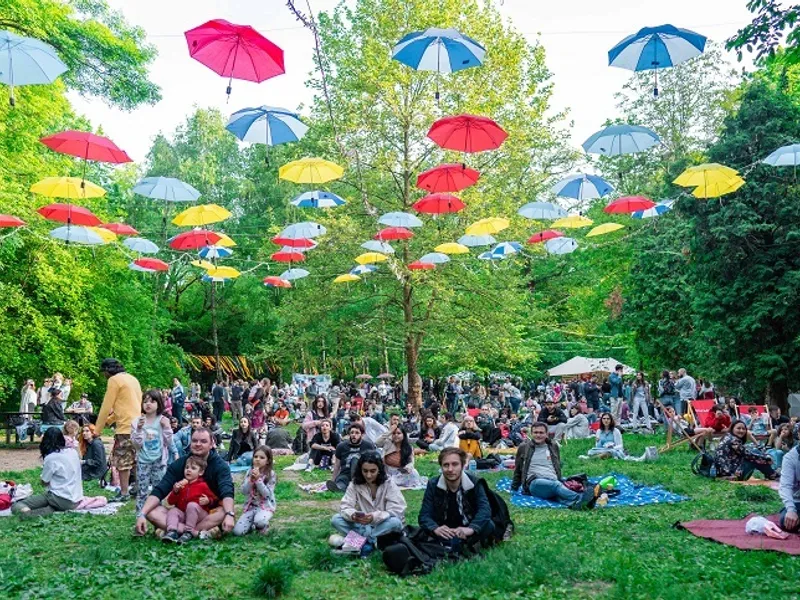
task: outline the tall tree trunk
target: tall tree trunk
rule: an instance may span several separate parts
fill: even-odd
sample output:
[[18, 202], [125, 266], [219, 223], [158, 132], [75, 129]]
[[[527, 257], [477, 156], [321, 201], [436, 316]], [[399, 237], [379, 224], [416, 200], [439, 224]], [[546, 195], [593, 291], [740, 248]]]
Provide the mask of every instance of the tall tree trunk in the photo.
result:
[[408, 381], [408, 401], [419, 410], [422, 404], [422, 381], [417, 369], [417, 365], [419, 346], [418, 337], [413, 330], [414, 321], [413, 308], [413, 288], [410, 283], [406, 280], [403, 290], [403, 302], [404, 320], [406, 327], [405, 352]]
[[219, 351], [218, 332], [216, 313], [216, 282], [211, 282], [210, 299], [212, 326], [212, 340], [214, 348], [215, 362], [216, 380], [221, 381], [220, 355]]

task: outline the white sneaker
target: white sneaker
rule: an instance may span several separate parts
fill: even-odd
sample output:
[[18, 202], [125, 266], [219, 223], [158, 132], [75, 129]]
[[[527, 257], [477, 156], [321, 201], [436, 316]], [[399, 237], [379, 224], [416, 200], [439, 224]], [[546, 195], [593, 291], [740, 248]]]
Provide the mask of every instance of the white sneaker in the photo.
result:
[[312, 464], [308, 464], [305, 469], [306, 472], [312, 472], [314, 469], [314, 465]]
[[346, 544], [344, 544], [339, 551], [340, 553], [345, 554], [359, 554], [361, 550], [360, 548]]
[[336, 548], [341, 548], [344, 544], [345, 538], [338, 534], [332, 534], [329, 538], [328, 542], [331, 547]]

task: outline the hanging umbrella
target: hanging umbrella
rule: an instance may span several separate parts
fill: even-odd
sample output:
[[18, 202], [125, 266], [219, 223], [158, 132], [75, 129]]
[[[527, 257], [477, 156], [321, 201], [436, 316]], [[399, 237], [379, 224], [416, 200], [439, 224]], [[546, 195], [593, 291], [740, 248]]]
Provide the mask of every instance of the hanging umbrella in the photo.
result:
[[213, 277], [207, 274], [206, 274], [201, 277], [201, 281], [208, 283], [224, 283], [228, 281], [228, 279], [223, 277]]
[[382, 373], [377, 376], [378, 379], [391, 379], [395, 378], [395, 376], [389, 373]]
[[158, 246], [151, 241], [144, 238], [132, 237], [123, 241], [123, 245], [132, 251], [144, 254], [156, 254], [159, 250]]
[[491, 251], [486, 251], [482, 253], [480, 253], [477, 257], [478, 259], [483, 260], [492, 261], [498, 258], [491, 253]]
[[375, 263], [384, 262], [388, 260], [387, 256], [378, 252], [368, 252], [362, 254], [355, 258], [355, 262], [362, 265]]
[[199, 256], [204, 259], [223, 259], [232, 256], [233, 252], [231, 249], [216, 245], [210, 245], [200, 249], [198, 253]]
[[264, 285], [268, 287], [285, 288], [291, 288], [292, 286], [290, 281], [282, 277], [268, 276], [263, 281]]
[[431, 214], [440, 214], [460, 212], [466, 205], [458, 198], [450, 194], [444, 193], [438, 193], [429, 195], [419, 200], [412, 205], [417, 212]]
[[773, 152], [762, 161], [764, 163], [773, 166], [790, 166], [797, 167], [800, 163], [800, 144], [793, 144], [779, 148]]
[[20, 219], [14, 216], [5, 214], [0, 214], [0, 228], [7, 228], [20, 227], [25, 225], [26, 223]]
[[592, 220], [580, 215], [572, 215], [560, 219], [556, 221], [551, 225], [555, 228], [560, 227], [570, 229], [581, 228], [589, 226], [593, 224]]
[[578, 244], [575, 239], [567, 237], [560, 237], [558, 238], [552, 239], [545, 242], [545, 249], [550, 254], [558, 255], [569, 254], [578, 248]]
[[93, 214], [90, 210], [76, 205], [56, 203], [39, 208], [37, 211], [40, 215], [49, 220], [65, 223], [69, 225], [90, 226], [98, 226], [103, 222]]
[[201, 195], [199, 191], [192, 186], [177, 179], [166, 177], [146, 177], [139, 181], [133, 189], [134, 193], [148, 198], [164, 200], [168, 202], [187, 202], [196, 201]]
[[614, 188], [604, 178], [594, 175], [587, 175], [580, 173], [569, 176], [561, 180], [551, 188], [552, 192], [561, 197], [572, 198], [578, 200], [589, 200], [599, 198], [613, 192]]
[[738, 177], [738, 172], [732, 168], [716, 163], [706, 163], [690, 167], [684, 170], [672, 183], [682, 187], [692, 187], [717, 184], [729, 184]]
[[651, 70], [655, 72], [654, 96], [658, 96], [658, 87], [657, 70], [671, 67], [701, 54], [704, 50], [707, 38], [690, 30], [675, 27], [667, 24], [655, 27], [644, 27], [636, 33], [628, 36], [608, 51], [609, 65], [637, 72]]
[[408, 265], [408, 270], [432, 270], [436, 268], [436, 265], [432, 263], [426, 263], [418, 261], [414, 261]]
[[413, 232], [403, 227], [389, 227], [383, 229], [374, 236], [374, 239], [382, 241], [391, 240], [404, 240], [413, 237]]
[[316, 191], [306, 192], [294, 198], [291, 202], [292, 205], [302, 208], [333, 208], [345, 204], [345, 200], [333, 193], [318, 190]]
[[369, 380], [373, 379], [373, 375], [372, 377], [371, 375], [366, 373], [363, 373], [356, 376], [356, 379], [363, 380]]
[[230, 212], [224, 208], [215, 204], [205, 204], [191, 207], [178, 214], [173, 220], [172, 223], [178, 226], [201, 227], [226, 220], [232, 216]]
[[47, 177], [32, 185], [30, 189], [31, 192], [49, 197], [72, 199], [80, 199], [101, 197], [105, 195], [107, 191], [93, 183], [72, 177]]
[[637, 219], [652, 218], [660, 215], [672, 209], [673, 200], [667, 200], [658, 203], [653, 207], [649, 209], [641, 211], [637, 211], [631, 214], [631, 217]]
[[656, 204], [649, 199], [642, 196], [630, 196], [620, 198], [608, 204], [603, 210], [605, 213], [612, 214], [625, 213], [629, 214], [637, 211], [650, 209], [654, 207]]
[[155, 271], [169, 271], [169, 265], [163, 261], [158, 259], [152, 258], [139, 258], [132, 262], [137, 265], [143, 268], [148, 269]]
[[465, 254], [469, 253], [469, 248], [465, 245], [458, 243], [453, 242], [449, 242], [438, 245], [434, 249], [435, 251], [447, 255], [452, 255]]
[[371, 240], [366, 242], [362, 243], [360, 247], [367, 250], [384, 254], [394, 254], [395, 252], [394, 248], [389, 244], [385, 242], [375, 240]]
[[359, 265], [353, 268], [349, 272], [349, 274], [358, 276], [362, 276], [368, 274], [378, 271], [378, 267], [370, 264], [365, 264], [363, 265]]
[[491, 254], [497, 258], [505, 258], [521, 251], [522, 247], [518, 242], [501, 242], [491, 250]]
[[131, 158], [112, 141], [106, 137], [87, 132], [69, 130], [45, 137], [39, 140], [49, 148], [57, 152], [81, 158], [85, 161], [97, 161], [117, 164], [133, 162]]
[[112, 243], [117, 240], [117, 235], [114, 233], [101, 227], [89, 227], [89, 229], [93, 231], [99, 235], [103, 240], [104, 244]]
[[497, 217], [492, 217], [479, 220], [467, 227], [465, 233], [468, 235], [490, 235], [498, 233], [507, 228], [510, 224], [508, 219]]
[[63, 73], [67, 71], [67, 67], [60, 59], [56, 50], [51, 46], [35, 38], [23, 37], [8, 31], [0, 31], [0, 82], [10, 86], [10, 105], [15, 107], [14, 86], [48, 84], [53, 82]]
[[533, 234], [528, 240], [529, 244], [543, 243], [551, 239], [554, 239], [565, 236], [562, 232], [555, 230], [546, 230]]
[[378, 223], [392, 227], [402, 227], [406, 228], [421, 227], [423, 226], [423, 222], [417, 217], [409, 213], [401, 212], [391, 212], [383, 215], [379, 218]]
[[213, 269], [209, 269], [207, 273], [210, 277], [229, 278], [238, 278], [241, 274], [238, 270], [232, 267], [226, 266], [221, 266]]
[[436, 265], [445, 263], [450, 262], [449, 256], [443, 253], [435, 252], [425, 254], [425, 255], [419, 258], [417, 262], [427, 264], [432, 264]]
[[334, 279], [333, 283], [344, 283], [357, 281], [361, 279], [358, 275], [354, 275], [349, 273], [347, 274], [343, 274], [338, 276]]
[[457, 192], [476, 184], [480, 176], [479, 172], [473, 169], [468, 168], [462, 164], [444, 164], [418, 174], [416, 185], [419, 189], [427, 190], [432, 193], [445, 192]]
[[229, 78], [226, 94], [230, 97], [232, 78], [259, 83], [273, 77], [285, 73], [283, 50], [249, 26], [233, 24], [223, 19], [214, 19], [184, 33], [188, 46], [190, 56], [221, 76]]
[[270, 146], [300, 141], [308, 130], [308, 126], [303, 123], [295, 112], [286, 109], [267, 106], [243, 108], [232, 114], [225, 128], [243, 142], [264, 144]]
[[477, 247], [491, 245], [495, 244], [496, 242], [495, 238], [490, 235], [464, 235], [458, 239], [458, 243], [468, 247]]
[[189, 263], [193, 266], [201, 268], [208, 271], [216, 268], [215, 264], [205, 260], [194, 260]]
[[703, 199], [716, 198], [736, 191], [745, 184], [745, 180], [737, 176], [735, 178], [727, 182], [711, 183], [704, 185], [698, 186], [692, 193], [695, 197]]
[[561, 218], [567, 216], [567, 211], [560, 207], [550, 202], [532, 202], [524, 205], [518, 210], [518, 214], [528, 219], [543, 220], [552, 220]]
[[132, 262], [128, 264], [128, 268], [135, 271], [147, 273], [154, 273], [157, 271], [156, 270], [143, 267], [139, 265], [134, 262]]
[[279, 251], [274, 253], [269, 257], [276, 262], [284, 262], [288, 263], [297, 262], [305, 262], [305, 255], [301, 252], [294, 248], [288, 247], [284, 247]]
[[653, 131], [642, 126], [624, 125], [611, 125], [589, 137], [582, 146], [587, 153], [608, 156], [615, 156], [640, 152], [648, 149], [660, 143], [660, 137]]
[[595, 227], [586, 234], [586, 237], [594, 237], [617, 231], [624, 228], [624, 225], [615, 223], [606, 223]]
[[305, 238], [295, 238], [281, 237], [280, 235], [275, 237], [271, 240], [274, 244], [287, 247], [291, 247], [301, 251], [314, 248], [318, 245], [314, 240]]
[[310, 274], [307, 270], [299, 268], [292, 268], [287, 270], [280, 274], [280, 279], [284, 280], [291, 281], [299, 279], [306, 277]]
[[139, 235], [139, 232], [134, 228], [130, 226], [123, 223], [106, 223], [99, 226], [110, 231], [118, 235], [125, 236], [132, 236]]
[[295, 183], [301, 184], [321, 184], [341, 178], [344, 172], [342, 167], [332, 162], [319, 158], [315, 158], [311, 157], [293, 161], [279, 168], [279, 178]]
[[215, 245], [222, 246], [227, 248], [237, 246], [236, 242], [232, 240], [229, 236], [222, 232], [215, 232], [219, 238]]
[[214, 245], [220, 240], [220, 236], [215, 232], [203, 229], [193, 229], [193, 230], [179, 234], [168, 240], [170, 247], [176, 250], [197, 250], [205, 246]]
[[280, 233], [278, 237], [284, 239], [291, 239], [295, 240], [302, 239], [312, 239], [318, 236], [328, 233], [325, 227], [317, 223], [310, 221], [293, 224], [287, 227]]
[[442, 148], [468, 153], [498, 149], [509, 135], [495, 121], [487, 117], [465, 114], [456, 116], [445, 117], [434, 122], [426, 136]]
[[85, 226], [62, 226], [55, 229], [50, 232], [50, 237], [70, 243], [75, 243], [85, 245], [100, 245], [104, 243], [103, 238], [96, 232]]

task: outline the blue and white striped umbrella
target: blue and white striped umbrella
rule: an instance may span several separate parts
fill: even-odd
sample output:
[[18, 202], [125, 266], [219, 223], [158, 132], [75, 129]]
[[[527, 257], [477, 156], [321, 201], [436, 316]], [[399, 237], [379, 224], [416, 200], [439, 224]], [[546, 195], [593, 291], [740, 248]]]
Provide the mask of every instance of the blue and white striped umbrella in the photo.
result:
[[660, 143], [660, 137], [653, 131], [644, 127], [624, 124], [609, 126], [589, 137], [582, 146], [587, 153], [608, 156], [615, 156], [640, 152], [648, 149]]
[[497, 259], [500, 258], [493, 255], [491, 251], [486, 251], [480, 254], [479, 254], [477, 258], [481, 260], [485, 260], [492, 261]]
[[423, 222], [417, 217], [415, 215], [403, 212], [390, 212], [381, 216], [378, 221], [381, 224], [391, 227], [401, 227], [410, 228], [423, 226]]
[[568, 254], [574, 251], [578, 248], [578, 244], [575, 239], [567, 237], [560, 237], [546, 241], [544, 245], [546, 250], [549, 254], [558, 255]]
[[424, 255], [418, 259], [418, 263], [433, 264], [442, 264], [450, 262], [450, 257], [443, 253], [436, 252], [432, 252]]
[[199, 250], [198, 255], [204, 259], [221, 259], [230, 257], [233, 253], [233, 249], [221, 246], [211, 245], [203, 247]]
[[704, 50], [707, 38], [695, 32], [667, 24], [659, 26], [643, 28], [636, 33], [630, 35], [613, 47], [608, 53], [609, 65], [633, 71], [657, 70], [671, 67], [701, 54]]
[[67, 66], [61, 61], [55, 48], [35, 38], [23, 37], [8, 31], [0, 31], [0, 82], [10, 86], [10, 102], [14, 107], [14, 86], [52, 83], [56, 78], [67, 70]]
[[612, 192], [615, 189], [608, 182], [601, 177], [594, 175], [588, 175], [579, 173], [568, 176], [557, 183], [551, 188], [552, 192], [561, 197], [571, 198], [579, 200], [588, 200], [600, 198]]
[[639, 219], [651, 218], [656, 217], [672, 209], [673, 200], [667, 200], [658, 203], [652, 208], [640, 211], [633, 212], [631, 215], [632, 218]]
[[200, 192], [191, 185], [174, 178], [164, 177], [146, 177], [139, 181], [133, 189], [134, 193], [148, 198], [164, 200], [170, 202], [189, 202], [197, 200], [201, 196]]
[[267, 106], [245, 108], [233, 113], [226, 125], [226, 129], [236, 136], [240, 141], [263, 144], [270, 146], [299, 141], [308, 132], [308, 127], [300, 120], [299, 115], [287, 109]]
[[125, 238], [123, 242], [124, 246], [133, 251], [142, 254], [154, 254], [158, 253], [159, 249], [157, 245], [151, 241], [144, 238], [136, 237]]
[[800, 165], [800, 144], [792, 144], [777, 149], [762, 161], [764, 163], [773, 166], [796, 166]]
[[297, 207], [304, 208], [332, 208], [346, 204], [345, 200], [335, 194], [324, 191], [317, 190], [306, 192], [299, 195], [292, 200], [291, 204]]
[[388, 243], [376, 240], [370, 240], [361, 244], [361, 248], [374, 252], [378, 252], [384, 254], [394, 254], [395, 252], [394, 248]]
[[552, 203], [546, 202], [532, 202], [524, 205], [518, 210], [518, 214], [528, 219], [541, 220], [555, 220], [567, 216], [567, 211], [560, 207]]
[[306, 277], [310, 274], [307, 270], [299, 268], [291, 268], [281, 273], [279, 277], [284, 280], [291, 281], [299, 279]]
[[522, 250], [522, 246], [516, 242], [501, 242], [494, 247], [491, 251], [492, 257], [503, 259], [508, 257]]
[[378, 267], [371, 265], [358, 265], [349, 271], [350, 274], [353, 275], [361, 276], [375, 272], [378, 270]]
[[413, 32], [403, 37], [392, 49], [392, 58], [416, 70], [435, 71], [439, 73], [450, 73], [472, 67], [480, 66], [483, 62], [486, 51], [484, 47], [476, 41], [453, 29], [430, 28], [424, 31]]
[[203, 275], [201, 279], [203, 282], [207, 282], [212, 283], [210, 282], [219, 283], [224, 283], [228, 281], [229, 280], [228, 278], [218, 277], [213, 277], [209, 275], [205, 274], [207, 275]]
[[490, 235], [465, 235], [458, 238], [458, 243], [468, 247], [476, 247], [492, 245], [496, 243], [496, 239]]

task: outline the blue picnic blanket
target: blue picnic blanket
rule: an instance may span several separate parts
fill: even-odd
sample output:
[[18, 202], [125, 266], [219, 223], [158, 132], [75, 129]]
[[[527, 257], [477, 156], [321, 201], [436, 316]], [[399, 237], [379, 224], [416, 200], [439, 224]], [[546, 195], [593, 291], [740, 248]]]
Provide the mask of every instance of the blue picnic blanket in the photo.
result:
[[[661, 486], [648, 486], [635, 483], [631, 479], [624, 475], [612, 473], [618, 483], [619, 495], [610, 497], [606, 507], [627, 506], [640, 506], [653, 504], [676, 503], [690, 499], [668, 491]], [[512, 493], [510, 492], [511, 478], [503, 478], [498, 481], [496, 487], [498, 491], [511, 493], [511, 503], [516, 506], [527, 508], [567, 508], [557, 502], [525, 495], [520, 491]], [[589, 478], [592, 484], [596, 484], [602, 477]]]
[[241, 472], [250, 470], [253, 466], [231, 464], [230, 467], [230, 472], [233, 473]]

